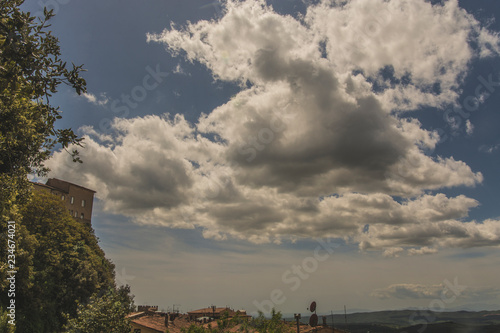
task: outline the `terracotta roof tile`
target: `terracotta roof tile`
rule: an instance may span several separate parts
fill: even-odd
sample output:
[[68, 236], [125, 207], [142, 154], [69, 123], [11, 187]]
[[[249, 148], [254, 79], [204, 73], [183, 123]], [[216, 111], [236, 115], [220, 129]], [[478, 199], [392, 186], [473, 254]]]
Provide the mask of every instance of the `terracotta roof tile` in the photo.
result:
[[[193, 311], [189, 311], [188, 314], [197, 314], [210, 313], [214, 313], [214, 310], [213, 312], [212, 308], [204, 308], [202, 309], [195, 310]], [[232, 309], [225, 307], [215, 308], [215, 312], [217, 314], [221, 313], [225, 311], [234, 312]]]
[[166, 327], [165, 326], [165, 317], [160, 315], [145, 315], [135, 318], [134, 318], [130, 321], [132, 322], [139, 325], [152, 329], [156, 330], [159, 332], [165, 332]]
[[[155, 330], [159, 332], [165, 332], [167, 328], [165, 325], [165, 313], [156, 313], [140, 312], [138, 313], [133, 313], [128, 316], [131, 320], [132, 323], [151, 329]], [[183, 328], [189, 328], [194, 322], [190, 322], [187, 315], [178, 315], [174, 320], [170, 322], [168, 329], [170, 333], [180, 333]]]

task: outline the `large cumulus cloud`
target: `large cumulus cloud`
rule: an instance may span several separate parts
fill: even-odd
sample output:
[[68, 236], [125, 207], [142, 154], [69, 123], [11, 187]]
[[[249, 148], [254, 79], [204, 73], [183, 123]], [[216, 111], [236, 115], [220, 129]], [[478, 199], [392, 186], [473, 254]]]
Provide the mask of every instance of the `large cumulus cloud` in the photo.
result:
[[310, 8], [302, 19], [277, 14], [261, 0], [227, 1], [225, 15], [219, 20], [197, 22], [180, 28], [172, 27], [160, 34], [148, 36], [149, 41], [163, 43], [168, 51], [205, 65], [216, 79], [240, 82], [241, 92], [191, 125], [181, 116], [152, 116], [130, 119], [115, 119], [112, 126], [116, 133], [115, 137], [104, 137], [91, 128], [84, 128], [86, 135], [85, 164], [69, 168], [66, 154], [56, 153], [50, 165], [55, 175], [72, 179], [97, 190], [107, 210], [133, 217], [138, 222], [178, 228], [202, 228], [205, 236], [220, 239], [230, 236], [257, 242], [278, 242], [299, 237], [340, 237], [360, 244], [361, 249], [386, 249], [386, 254], [407, 250], [409, 254], [434, 253], [438, 247], [492, 246], [500, 244], [500, 221], [464, 222], [469, 210], [480, 203], [463, 195], [450, 198], [441, 193], [432, 194], [428, 191], [457, 186], [474, 186], [483, 181], [481, 173], [452, 157], [432, 157], [425, 154], [439, 143], [439, 134], [423, 129], [418, 121], [399, 118], [397, 111], [412, 109], [422, 105], [439, 106], [456, 101], [468, 63], [475, 57], [489, 56], [498, 52], [498, 37], [490, 33], [452, 0], [438, 6], [419, 0], [381, 1], [324, 1]]

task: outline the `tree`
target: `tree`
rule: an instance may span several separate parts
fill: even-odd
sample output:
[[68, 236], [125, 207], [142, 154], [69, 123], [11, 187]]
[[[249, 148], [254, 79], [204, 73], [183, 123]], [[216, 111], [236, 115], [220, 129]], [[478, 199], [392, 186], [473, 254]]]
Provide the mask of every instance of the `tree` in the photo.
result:
[[[16, 221], [16, 288], [16, 314], [17, 332], [59, 332], [68, 319], [73, 322], [86, 306], [111, 302], [113, 309], [130, 309], [133, 305], [127, 288], [116, 289], [114, 281], [114, 266], [104, 255], [92, 230], [72, 219], [59, 200], [48, 193], [36, 193], [33, 197], [27, 176], [31, 173], [45, 175], [48, 170], [44, 164], [51, 155], [51, 151], [59, 144], [66, 150], [70, 145], [82, 145], [82, 140], [70, 129], [55, 129], [56, 120], [61, 118], [61, 111], [50, 103], [51, 96], [58, 91], [60, 84], [67, 84], [79, 94], [86, 91], [86, 82], [80, 75], [83, 67], [72, 64], [71, 70], [62, 59], [58, 39], [52, 35], [48, 21], [54, 16], [53, 11], [45, 10], [42, 18], [36, 18], [19, 9], [25, 0], [1, 0], [0, 5], [0, 219], [0, 290], [0, 305], [5, 308], [6, 300], [6, 243], [7, 227], [6, 220]], [[0, 331], [13, 329], [4, 325], [5, 310], [0, 311]], [[77, 150], [70, 152], [75, 162], [81, 162]]]
[[[115, 287], [114, 278], [114, 265], [106, 258], [91, 228], [73, 219], [59, 198], [47, 191], [35, 191], [32, 200], [20, 210], [21, 220], [17, 222], [16, 227], [24, 236], [17, 241], [19, 249], [29, 249], [24, 256], [18, 255], [16, 259], [17, 268], [16, 281], [17, 286], [16, 299], [16, 327], [21, 332], [58, 332], [69, 318], [76, 317], [79, 304], [85, 304], [92, 295]], [[7, 303], [7, 294], [3, 290], [0, 299], [2, 305]], [[0, 255], [6, 258], [5, 248], [0, 248]]]
[[9, 324], [8, 322], [10, 318], [7, 316], [8, 312], [3, 310], [4, 309], [0, 309], [0, 333], [15, 333], [15, 327]]
[[[50, 97], [58, 91], [58, 86], [62, 83], [69, 85], [79, 94], [85, 91], [86, 82], [80, 75], [83, 66], [72, 65], [72, 69], [68, 69], [66, 63], [61, 58], [59, 42], [48, 30], [50, 26], [47, 22], [54, 15], [52, 11], [44, 10], [44, 17], [38, 19], [19, 9], [25, 0], [1, 0], [0, 5], [0, 213], [3, 220], [11, 218], [15, 211], [15, 204], [29, 199], [29, 183], [26, 177], [33, 172], [43, 176], [47, 171], [44, 162], [50, 157], [52, 149], [59, 143], [65, 150], [71, 144], [81, 145], [81, 141], [71, 129], [55, 129], [55, 121], [61, 117], [59, 109], [50, 104]], [[79, 161], [78, 152], [73, 150], [72, 154], [75, 161]]]
[[280, 333], [291, 332], [290, 327], [283, 322], [281, 312], [277, 311], [273, 307], [270, 319], [266, 319], [263, 313], [260, 310], [257, 318], [252, 320], [251, 324], [258, 332], [263, 333]]
[[104, 295], [95, 294], [91, 297], [89, 302], [79, 307], [75, 318], [69, 320], [65, 332], [70, 333], [79, 333], [83, 332], [90, 333], [99, 333], [103, 332], [118, 333], [129, 333], [131, 330], [130, 320], [126, 317], [134, 308], [129, 286], [121, 286], [118, 290], [111, 288]]

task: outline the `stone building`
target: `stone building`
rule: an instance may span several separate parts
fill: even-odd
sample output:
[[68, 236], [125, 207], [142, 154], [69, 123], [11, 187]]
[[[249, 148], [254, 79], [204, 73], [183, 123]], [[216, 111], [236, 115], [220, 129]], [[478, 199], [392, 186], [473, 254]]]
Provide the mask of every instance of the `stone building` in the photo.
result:
[[45, 184], [39, 183], [33, 183], [35, 190], [45, 190], [57, 196], [61, 199], [73, 218], [86, 224], [91, 225], [91, 221], [94, 195], [96, 192], [79, 185], [58, 179], [54, 178], [49, 178]]
[[190, 320], [201, 319], [199, 318], [219, 319], [223, 313], [227, 312], [228, 318], [232, 318], [238, 316], [243, 319], [247, 319], [252, 317], [247, 315], [245, 310], [240, 310], [236, 311], [228, 307], [219, 307], [211, 306], [213, 307], [205, 308], [188, 312], [188, 317], [189, 315]]

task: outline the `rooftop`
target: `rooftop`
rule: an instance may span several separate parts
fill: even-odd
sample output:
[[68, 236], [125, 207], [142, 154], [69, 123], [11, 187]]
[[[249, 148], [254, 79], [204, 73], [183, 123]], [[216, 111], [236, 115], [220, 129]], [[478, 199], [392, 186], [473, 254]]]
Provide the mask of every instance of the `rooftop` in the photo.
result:
[[214, 313], [218, 314], [223, 312], [226, 311], [233, 311], [234, 313], [234, 310], [233, 310], [228, 307], [221, 307], [219, 308], [215, 308], [215, 312], [212, 308], [204, 308], [196, 310], [190, 311], [189, 310], [188, 314], [199, 314], [210, 313]]
[[[136, 312], [129, 315], [128, 316], [133, 324], [142, 326], [143, 327], [163, 333], [164, 333], [167, 328], [165, 325], [165, 318], [168, 313], [158, 312], [154, 312], [148, 311], [146, 312]], [[182, 315], [174, 314], [177, 316], [173, 319], [169, 323], [168, 329], [170, 333], [180, 333], [183, 328], [187, 329], [193, 322], [188, 319], [187, 315]]]

